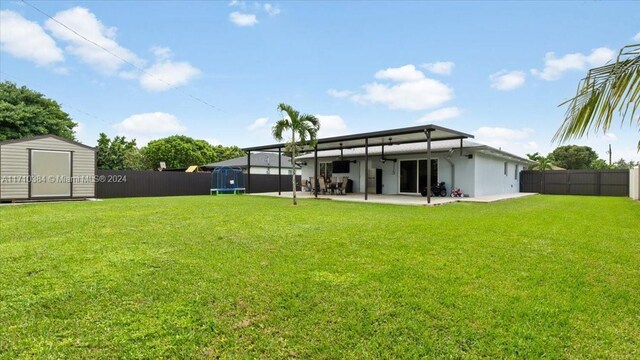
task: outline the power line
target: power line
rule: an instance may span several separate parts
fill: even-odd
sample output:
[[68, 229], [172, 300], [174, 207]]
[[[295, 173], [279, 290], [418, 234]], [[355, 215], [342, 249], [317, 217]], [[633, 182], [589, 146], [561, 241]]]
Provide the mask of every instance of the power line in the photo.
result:
[[[153, 74], [131, 62], [116, 54], [99, 44], [66, 25], [42, 10], [35, 6], [25, 0], [20, 0], [25, 4], [67, 29], [77, 36], [95, 46], [106, 52], [112, 56], [129, 65], [161, 82], [165, 83], [167, 85], [173, 89], [177, 86]], [[213, 105], [202, 99], [184, 91], [185, 90], [178, 89], [179, 91], [195, 100], [216, 110], [221, 111], [219, 107]]]

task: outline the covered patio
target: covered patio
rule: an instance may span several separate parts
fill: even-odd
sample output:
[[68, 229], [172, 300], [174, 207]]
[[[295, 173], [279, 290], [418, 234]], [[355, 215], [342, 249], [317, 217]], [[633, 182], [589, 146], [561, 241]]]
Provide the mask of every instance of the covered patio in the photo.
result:
[[[344, 195], [336, 195], [328, 194], [319, 196], [323, 199], [335, 201], [356, 202], [364, 202], [384, 204], [419, 206], [434, 206], [458, 202], [489, 203], [535, 195], [537, 193], [518, 193], [472, 197], [432, 197], [429, 203], [425, 202], [425, 198], [420, 196], [406, 195], [391, 195], [369, 194], [367, 199], [363, 198], [362, 194], [351, 193]], [[267, 193], [253, 194], [257, 196], [288, 197], [292, 196], [291, 192], [271, 193]], [[296, 196], [300, 199], [317, 197], [313, 192], [297, 192]]]
[[[431, 162], [431, 143], [435, 141], [460, 140], [460, 154], [463, 153], [463, 139], [474, 138], [472, 135], [431, 124], [412, 127], [402, 128], [319, 139], [314, 147], [308, 145], [302, 146], [300, 152], [302, 154], [314, 153], [314, 179], [318, 181], [318, 152], [333, 150], [340, 150], [341, 157], [344, 150], [359, 148], [364, 148], [365, 169], [363, 173], [367, 174], [369, 169], [369, 148], [373, 146], [382, 147], [382, 155], [384, 159], [384, 146], [417, 143], [427, 143], [426, 153], [427, 163]], [[247, 192], [251, 194], [251, 152], [273, 152], [281, 155], [287, 144], [282, 143], [245, 148], [243, 149], [247, 154], [247, 171], [248, 175]], [[374, 200], [374, 196], [366, 189], [360, 194], [353, 194], [343, 195], [339, 198], [350, 199], [358, 198], [362, 201]], [[446, 202], [445, 198], [433, 198], [428, 191], [426, 199], [426, 204]], [[427, 166], [427, 188], [431, 190], [431, 168]], [[408, 196], [413, 201], [418, 205], [424, 205], [424, 198]], [[314, 186], [314, 192], [309, 196], [318, 197], [318, 186]], [[375, 194], [375, 199], [389, 199], [389, 194], [384, 197]], [[281, 175], [282, 165], [279, 161], [278, 166], [278, 175]], [[278, 195], [282, 195], [282, 187], [279, 183]], [[401, 195], [393, 195], [404, 200], [407, 196]]]

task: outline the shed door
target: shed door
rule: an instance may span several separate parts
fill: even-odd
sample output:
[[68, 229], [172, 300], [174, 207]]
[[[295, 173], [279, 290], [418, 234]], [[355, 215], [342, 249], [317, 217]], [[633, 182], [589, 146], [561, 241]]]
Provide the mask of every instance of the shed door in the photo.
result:
[[65, 151], [31, 150], [31, 197], [71, 197], [71, 152]]

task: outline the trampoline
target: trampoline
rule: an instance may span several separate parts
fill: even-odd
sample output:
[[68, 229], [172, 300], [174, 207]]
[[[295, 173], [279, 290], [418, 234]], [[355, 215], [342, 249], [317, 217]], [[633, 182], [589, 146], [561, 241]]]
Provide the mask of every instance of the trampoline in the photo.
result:
[[244, 175], [241, 169], [232, 167], [224, 166], [216, 168], [212, 173], [210, 193], [211, 195], [226, 194], [241, 194], [245, 193], [244, 180]]

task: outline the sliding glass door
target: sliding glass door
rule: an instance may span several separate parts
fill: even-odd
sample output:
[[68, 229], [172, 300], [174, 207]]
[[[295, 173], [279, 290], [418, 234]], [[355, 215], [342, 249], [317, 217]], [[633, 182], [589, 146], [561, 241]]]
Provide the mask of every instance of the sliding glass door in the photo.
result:
[[[427, 160], [400, 160], [400, 193], [414, 194], [419, 192], [427, 186]], [[431, 159], [431, 180], [432, 184], [436, 184], [438, 180], [438, 164], [437, 159]]]

